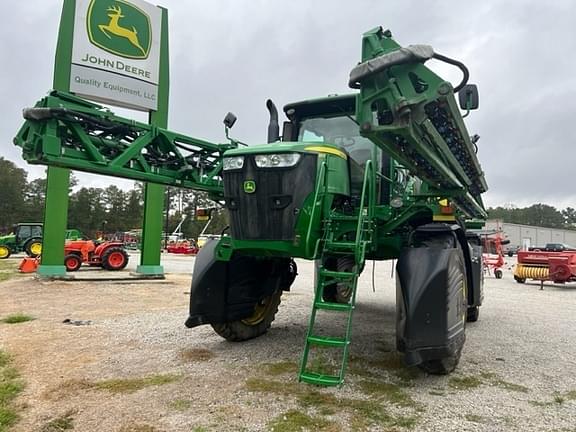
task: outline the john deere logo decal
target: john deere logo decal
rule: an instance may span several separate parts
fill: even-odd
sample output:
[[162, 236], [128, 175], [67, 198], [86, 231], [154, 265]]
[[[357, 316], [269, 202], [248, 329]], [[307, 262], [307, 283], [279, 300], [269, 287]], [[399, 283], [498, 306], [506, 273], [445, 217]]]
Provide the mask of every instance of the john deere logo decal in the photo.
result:
[[256, 185], [254, 181], [252, 180], [248, 180], [244, 182], [243, 187], [245, 193], [249, 193], [250, 194], [255, 192], [256, 190]]
[[122, 57], [136, 59], [146, 59], [149, 54], [152, 39], [150, 17], [140, 9], [126, 1], [120, 0], [92, 0], [89, 6], [87, 16], [87, 31], [91, 43], [108, 52]]

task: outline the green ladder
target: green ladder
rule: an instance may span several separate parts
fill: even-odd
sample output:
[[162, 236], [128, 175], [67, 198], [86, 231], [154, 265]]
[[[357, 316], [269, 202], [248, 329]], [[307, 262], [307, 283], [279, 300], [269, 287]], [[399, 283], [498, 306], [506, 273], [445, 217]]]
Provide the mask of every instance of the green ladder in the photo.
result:
[[[325, 386], [334, 386], [343, 384], [348, 357], [351, 338], [352, 322], [353, 313], [355, 306], [356, 291], [358, 276], [358, 267], [355, 263], [352, 272], [327, 270], [323, 265], [317, 271], [317, 278], [315, 290], [315, 296], [300, 369], [299, 380], [307, 383]], [[341, 362], [339, 371], [336, 375], [327, 374], [317, 371], [308, 370], [308, 358], [312, 346], [333, 348], [341, 350]], [[331, 312], [345, 314], [345, 327], [341, 336], [320, 336], [315, 333], [315, 328], [317, 313], [322, 310], [331, 311]], [[337, 303], [323, 300], [324, 288], [335, 284], [345, 284], [345, 289], [351, 289], [350, 300], [346, 303]], [[354, 243], [339, 243], [333, 242], [325, 252], [330, 254], [347, 252], [354, 255]]]
[[[357, 214], [353, 216], [330, 214], [324, 222], [325, 234], [323, 240], [322, 257], [343, 255], [354, 258], [352, 268], [348, 271], [336, 271], [325, 268], [323, 264], [317, 269], [317, 273], [314, 300], [299, 373], [299, 381], [322, 386], [337, 386], [343, 383], [348, 359], [351, 337], [353, 312], [355, 308], [356, 295], [358, 278], [364, 263], [367, 248], [373, 247], [373, 229], [375, 194], [375, 182], [372, 161], [367, 161], [365, 169], [365, 173], [360, 203]], [[308, 369], [308, 362], [310, 351], [313, 346], [319, 347], [332, 348], [341, 350], [339, 373], [335, 374], [324, 373], [323, 371]], [[318, 311], [327, 311], [345, 315], [345, 327], [341, 336], [323, 336], [316, 333], [315, 328]], [[324, 289], [335, 284], [345, 284], [344, 288], [350, 290], [350, 297], [347, 303], [340, 303], [324, 300]], [[341, 221], [355, 222], [355, 237], [352, 241], [336, 239], [334, 225]]]

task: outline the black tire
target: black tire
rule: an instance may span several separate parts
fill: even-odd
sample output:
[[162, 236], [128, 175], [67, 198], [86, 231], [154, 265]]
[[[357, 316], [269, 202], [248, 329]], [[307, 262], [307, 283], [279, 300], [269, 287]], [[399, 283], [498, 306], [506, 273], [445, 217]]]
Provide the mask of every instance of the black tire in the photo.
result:
[[513, 257], [514, 254], [513, 251], [508, 251], [507, 254], [509, 257]]
[[9, 247], [5, 245], [0, 245], [0, 259], [5, 259], [9, 258], [12, 252], [10, 248], [11, 247]]
[[[462, 302], [463, 307], [467, 308], [468, 300], [467, 296], [466, 269], [464, 261], [464, 256], [460, 245], [453, 235], [441, 235], [422, 240], [422, 245], [427, 247], [448, 249], [455, 248], [459, 250], [458, 257], [457, 271], [449, 271], [450, 277], [449, 284], [460, 284], [464, 280], [464, 286]], [[440, 359], [435, 359], [424, 361], [417, 366], [429, 374], [438, 375], [446, 375], [454, 371], [460, 360], [463, 343], [454, 354]], [[464, 320], [464, 332], [465, 328], [466, 320]]]
[[459, 362], [461, 355], [461, 349], [459, 349], [455, 355], [441, 359], [431, 360], [421, 363], [418, 367], [428, 373], [434, 375], [445, 375], [449, 374], [455, 370]]
[[479, 306], [475, 306], [471, 307], [468, 307], [467, 312], [467, 322], [474, 322], [478, 321], [479, 317], [479, 310], [480, 312]]
[[[324, 287], [322, 296], [324, 301], [329, 302], [345, 304], [350, 302], [350, 299], [352, 295], [352, 289], [350, 285], [345, 283], [336, 283]], [[352, 272], [355, 264], [354, 256], [344, 256], [331, 259], [325, 264], [327, 269], [342, 272]]]
[[255, 338], [267, 332], [275, 318], [281, 300], [282, 290], [278, 289], [271, 295], [265, 298], [255, 305], [254, 315], [243, 320], [217, 324], [210, 324], [215, 332], [226, 340], [236, 342], [243, 341]]
[[76, 254], [68, 254], [64, 259], [64, 264], [66, 268], [66, 271], [71, 272], [79, 270], [82, 264], [82, 260], [81, 257]]
[[118, 271], [124, 269], [128, 263], [129, 257], [126, 251], [121, 247], [111, 247], [103, 253], [101, 261], [102, 262], [102, 266], [105, 270], [114, 271]]
[[42, 244], [42, 239], [36, 238], [32, 238], [28, 240], [27, 240], [24, 246], [24, 250], [28, 256], [34, 258], [38, 257], [41, 253], [33, 252], [33, 249], [35, 249], [39, 246], [41, 252]]
[[517, 283], [523, 284], [527, 281], [526, 280], [525, 278], [521, 278], [517, 276], [514, 276], [514, 280], [515, 279]]
[[496, 269], [494, 272], [496, 280], [497, 279], [501, 279], [503, 277], [503, 273], [502, 270]]

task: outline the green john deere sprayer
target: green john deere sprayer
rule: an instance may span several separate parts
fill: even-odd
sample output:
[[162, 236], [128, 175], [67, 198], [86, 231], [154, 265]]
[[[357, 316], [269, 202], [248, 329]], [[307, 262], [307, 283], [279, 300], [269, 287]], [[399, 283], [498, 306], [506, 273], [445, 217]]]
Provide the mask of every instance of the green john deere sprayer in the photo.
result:
[[[287, 120], [280, 139], [277, 110], [271, 101], [266, 102], [270, 113], [267, 145], [239, 147], [234, 139], [226, 144], [215, 144], [116, 116], [102, 107], [68, 94], [53, 92], [24, 113], [26, 121], [15, 139], [27, 161], [205, 191], [229, 210], [230, 233], [205, 245], [195, 260], [187, 327], [210, 324], [218, 334], [229, 341], [242, 341], [265, 334], [274, 319], [283, 291], [288, 291], [297, 274], [294, 257], [316, 261], [315, 293], [299, 376], [302, 381], [322, 385], [342, 384], [350, 347], [357, 282], [367, 260], [397, 259], [397, 346], [408, 365], [417, 365], [431, 373], [449, 373], [456, 367], [465, 339], [465, 322], [477, 320], [482, 298], [481, 257], [478, 239], [466, 229], [481, 226], [486, 215], [480, 196], [487, 188], [476, 154], [476, 147], [465, 126], [453, 94], [458, 94], [461, 107], [467, 111], [478, 107], [477, 87], [467, 84], [468, 72], [464, 64], [434, 52], [428, 45], [400, 47], [388, 32], [376, 27], [362, 36], [362, 62], [351, 71], [349, 84], [355, 93], [293, 103], [283, 107]], [[464, 78], [455, 88], [423, 65], [432, 58], [461, 68]], [[331, 371], [315, 370], [309, 361], [315, 350], [334, 354], [336, 368]], [[317, 331], [319, 316], [343, 323], [339, 334], [324, 334]], [[229, 114], [224, 123], [230, 128], [236, 118]]]

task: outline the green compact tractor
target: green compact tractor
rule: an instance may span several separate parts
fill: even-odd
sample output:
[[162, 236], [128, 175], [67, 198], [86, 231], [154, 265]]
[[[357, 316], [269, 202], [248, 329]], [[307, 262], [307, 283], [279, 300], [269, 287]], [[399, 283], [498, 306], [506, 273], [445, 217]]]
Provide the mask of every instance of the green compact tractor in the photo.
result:
[[36, 223], [21, 223], [14, 226], [12, 234], [0, 237], [0, 259], [7, 259], [12, 253], [16, 253], [24, 251], [29, 257], [36, 257], [40, 255], [42, 248], [42, 224]]
[[[43, 225], [39, 223], [21, 223], [14, 226], [13, 233], [5, 236], [0, 236], [0, 259], [4, 259], [9, 258], [12, 253], [24, 252], [30, 257], [34, 258], [40, 255], [42, 250], [42, 245]], [[77, 229], [70, 229], [66, 231], [66, 240], [77, 240], [83, 236]]]
[[[280, 138], [277, 108], [268, 100], [270, 115], [267, 145], [239, 147], [237, 142], [214, 144], [116, 116], [105, 108], [65, 93], [53, 92], [24, 113], [27, 120], [15, 139], [28, 161], [206, 191], [229, 211], [230, 233], [205, 244], [195, 260], [187, 327], [210, 324], [217, 334], [230, 341], [242, 341], [265, 334], [274, 319], [284, 291], [288, 291], [297, 274], [294, 258], [316, 261], [315, 292], [308, 331], [305, 339], [299, 376], [302, 381], [322, 385], [341, 385], [350, 348], [358, 278], [368, 260], [397, 260], [396, 340], [398, 349], [405, 354], [405, 362], [436, 374], [450, 373], [457, 365], [464, 342], [466, 321], [477, 321], [482, 298], [482, 267], [480, 241], [468, 228], [480, 228], [486, 215], [480, 195], [488, 188], [476, 155], [476, 137], [470, 138], [454, 96], [466, 112], [479, 106], [476, 86], [467, 84], [468, 71], [462, 63], [434, 52], [430, 46], [419, 45], [403, 48], [394, 41], [389, 31], [376, 28], [363, 35], [361, 62], [351, 71], [349, 83], [354, 93], [288, 104], [283, 108], [287, 118]], [[431, 59], [446, 62], [462, 70], [463, 80], [455, 88], [424, 65]], [[332, 353], [333, 371], [315, 369], [310, 361], [317, 352]], [[325, 318], [342, 324], [339, 333], [318, 332], [318, 325]], [[224, 119], [228, 130], [236, 118], [230, 114]]]

